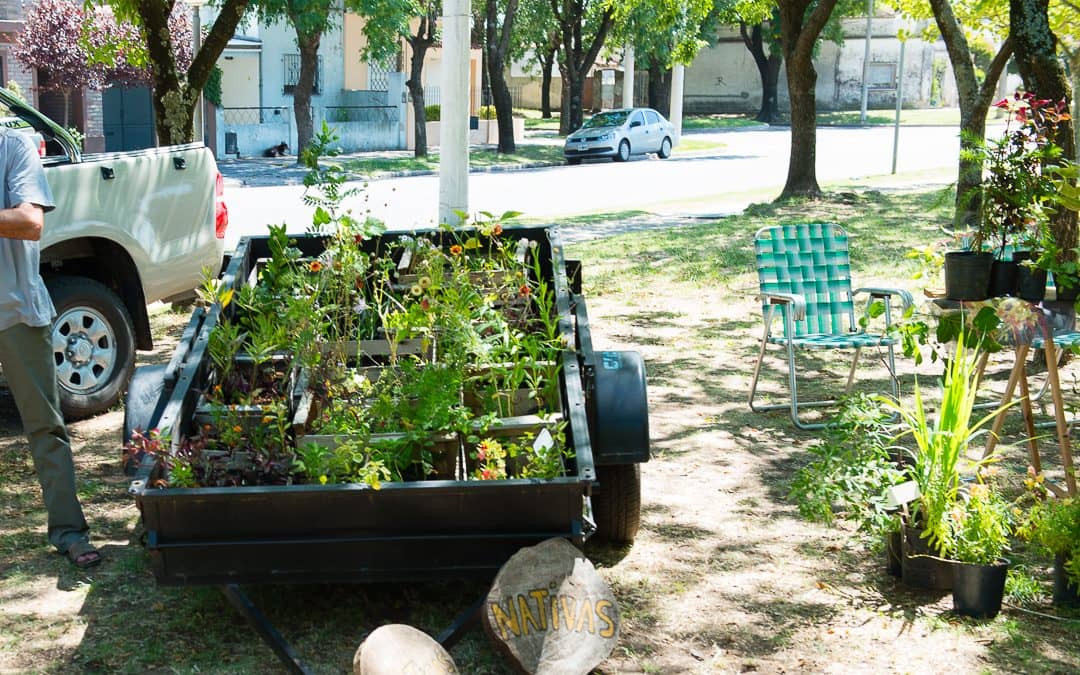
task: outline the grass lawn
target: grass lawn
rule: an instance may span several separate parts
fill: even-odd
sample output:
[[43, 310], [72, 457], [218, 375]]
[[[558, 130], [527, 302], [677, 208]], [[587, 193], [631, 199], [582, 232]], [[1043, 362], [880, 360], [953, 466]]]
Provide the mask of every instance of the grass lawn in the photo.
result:
[[[960, 117], [959, 108], [930, 108], [926, 109], [901, 110], [901, 125], [959, 126]], [[818, 124], [823, 126], [842, 125], [861, 125], [859, 110], [854, 111], [819, 112], [817, 116]], [[871, 126], [886, 125], [891, 125], [895, 123], [895, 110], [870, 110], [867, 114], [866, 124]]]
[[[821, 435], [795, 430], [785, 414], [751, 414], [745, 401], [761, 328], [752, 235], [761, 226], [784, 222], [835, 221], [851, 232], [855, 285], [916, 287], [913, 264], [902, 256], [910, 247], [940, 238], [937, 227], [949, 214], [938, 193], [845, 190], [818, 201], [755, 205], [740, 215], [675, 227], [649, 227], [649, 214], [631, 211], [563, 219], [559, 229], [571, 232], [613, 224], [635, 224], [633, 232], [567, 245], [567, 257], [580, 259], [595, 349], [641, 351], [647, 364], [652, 459], [641, 466], [642, 528], [632, 548], [612, 549], [589, 540], [585, 550], [617, 597], [621, 619], [619, 645], [595, 673], [834, 672], [938, 672], [945, 665], [957, 672], [1078, 672], [1077, 614], [1049, 607], [1047, 561], [1021, 546], [1009, 554], [1034, 579], [1035, 598], [1011, 608], [986, 623], [953, 617], [949, 595], [910, 592], [885, 574], [879, 552], [842, 522], [832, 527], [802, 520], [788, 495], [792, 476], [809, 460], [808, 447]], [[45, 512], [13, 404], [0, 401], [0, 672], [83, 673], [283, 673], [273, 654], [214, 588], [156, 587], [140, 519], [118, 468], [121, 410], [71, 424], [81, 497], [106, 561], [90, 571], [77, 571], [45, 546]], [[355, 649], [369, 632], [386, 623], [406, 623], [436, 635], [488, 589], [478, 581], [434, 580], [427, 583], [253, 587], [245, 589], [314, 673], [349, 673]], [[450, 650], [460, 673], [512, 673], [479, 627]], [[167, 363], [189, 314], [181, 308], [152, 316], [156, 351], [138, 354], [139, 364]], [[810, 355], [810, 364], [826, 371], [810, 385], [843, 382], [844, 367], [826, 356]], [[1003, 474], [1024, 476], [1023, 447], [1003, 448]], [[766, 395], [779, 391], [780, 359], [772, 355], [766, 363]], [[864, 357], [870, 374], [880, 382], [884, 370], [868, 349]], [[934, 367], [925, 363], [919, 380], [932, 389]], [[1011, 443], [1021, 426], [1015, 414], [1005, 429]], [[910, 393], [913, 365], [900, 367], [905, 389]]]

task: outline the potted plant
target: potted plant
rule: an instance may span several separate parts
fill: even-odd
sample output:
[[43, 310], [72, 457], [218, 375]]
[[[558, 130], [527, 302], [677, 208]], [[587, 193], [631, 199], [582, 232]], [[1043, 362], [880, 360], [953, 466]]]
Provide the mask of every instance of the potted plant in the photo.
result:
[[942, 400], [936, 415], [930, 416], [926, 410], [921, 387], [916, 379], [913, 405], [886, 400], [886, 405], [899, 414], [906, 428], [898, 438], [910, 436], [915, 445], [907, 471], [909, 478], [918, 485], [919, 495], [905, 525], [904, 534], [903, 581], [908, 585], [939, 590], [950, 590], [953, 582], [952, 564], [948, 559], [949, 525], [948, 516], [957, 503], [960, 490], [960, 465], [969, 445], [979, 433], [1003, 408], [997, 409], [977, 421], [972, 418], [978, 383], [977, 363], [979, 350], [968, 345], [961, 328], [953, 356], [946, 363], [942, 381]]
[[1055, 605], [1070, 606], [1080, 606], [1080, 499], [1073, 497], [1058, 499], [1049, 497], [1043, 484], [1042, 475], [1035, 476], [1033, 469], [1029, 469], [1028, 485], [1037, 492], [1039, 498], [1026, 515], [1017, 533], [1024, 538], [1033, 541], [1054, 558], [1054, 578], [1053, 601]]
[[982, 619], [991, 619], [1000, 612], [1009, 561], [1002, 557], [1009, 548], [1009, 537], [1012, 527], [1009, 504], [993, 489], [990, 479], [995, 469], [987, 464], [977, 472], [978, 482], [969, 485], [958, 504], [949, 512], [947, 555], [956, 561], [952, 591], [954, 611], [961, 615]]

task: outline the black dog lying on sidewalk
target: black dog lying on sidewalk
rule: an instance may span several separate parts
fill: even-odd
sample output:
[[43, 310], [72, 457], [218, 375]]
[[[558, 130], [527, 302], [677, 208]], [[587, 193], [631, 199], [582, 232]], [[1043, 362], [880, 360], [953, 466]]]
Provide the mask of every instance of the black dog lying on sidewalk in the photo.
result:
[[266, 149], [263, 153], [263, 157], [282, 157], [288, 154], [289, 147], [285, 141], [279, 144]]

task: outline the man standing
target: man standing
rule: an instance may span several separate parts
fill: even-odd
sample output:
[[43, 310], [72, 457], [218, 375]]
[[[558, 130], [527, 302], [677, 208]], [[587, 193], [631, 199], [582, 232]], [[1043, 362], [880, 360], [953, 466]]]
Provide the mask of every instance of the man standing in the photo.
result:
[[101, 555], [88, 541], [89, 529], [76, 493], [74, 466], [69, 440], [60, 408], [51, 337], [51, 325], [55, 311], [39, 271], [39, 243], [44, 225], [44, 213], [55, 208], [38, 154], [29, 136], [23, 132], [0, 127], [0, 176], [4, 185], [3, 207], [0, 211], [0, 364], [18, 409], [29, 444], [48, 515], [48, 540], [77, 567], [84, 568], [100, 563]]

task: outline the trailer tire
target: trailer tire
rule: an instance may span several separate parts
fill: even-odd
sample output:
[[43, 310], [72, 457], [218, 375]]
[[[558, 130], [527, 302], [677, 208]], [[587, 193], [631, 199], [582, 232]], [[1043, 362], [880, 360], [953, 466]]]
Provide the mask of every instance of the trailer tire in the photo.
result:
[[133, 322], [127, 308], [114, 292], [102, 284], [89, 278], [62, 276], [49, 279], [46, 283], [58, 316], [53, 323], [51, 336], [56, 364], [61, 409], [67, 419], [78, 419], [104, 412], [117, 403], [126, 387], [134, 369], [135, 343]]
[[636, 464], [596, 466], [598, 484], [592, 494], [593, 515], [597, 529], [596, 536], [613, 544], [626, 545], [633, 544], [640, 526], [641, 488], [640, 466]]

